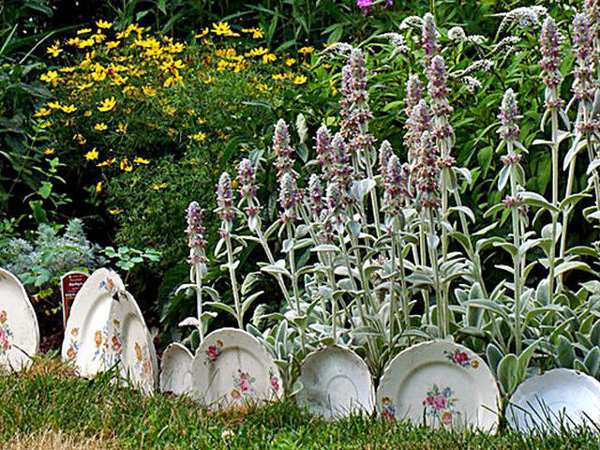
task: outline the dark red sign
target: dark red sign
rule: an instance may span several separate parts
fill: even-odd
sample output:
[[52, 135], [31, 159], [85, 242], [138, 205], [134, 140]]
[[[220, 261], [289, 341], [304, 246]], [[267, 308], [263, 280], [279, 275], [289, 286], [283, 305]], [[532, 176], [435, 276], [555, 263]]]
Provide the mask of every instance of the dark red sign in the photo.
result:
[[87, 273], [74, 271], [73, 272], [69, 272], [61, 277], [62, 308], [63, 310], [63, 319], [65, 327], [69, 315], [71, 303], [72, 303], [75, 297], [89, 276]]

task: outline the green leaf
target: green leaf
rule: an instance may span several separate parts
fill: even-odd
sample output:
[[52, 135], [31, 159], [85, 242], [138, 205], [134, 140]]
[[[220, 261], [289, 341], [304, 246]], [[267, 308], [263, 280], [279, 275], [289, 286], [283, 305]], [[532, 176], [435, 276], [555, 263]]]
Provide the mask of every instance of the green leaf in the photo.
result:
[[518, 375], [519, 373], [519, 361], [516, 355], [511, 353], [503, 357], [498, 365], [497, 372], [498, 381], [506, 395], [511, 395], [519, 381]]

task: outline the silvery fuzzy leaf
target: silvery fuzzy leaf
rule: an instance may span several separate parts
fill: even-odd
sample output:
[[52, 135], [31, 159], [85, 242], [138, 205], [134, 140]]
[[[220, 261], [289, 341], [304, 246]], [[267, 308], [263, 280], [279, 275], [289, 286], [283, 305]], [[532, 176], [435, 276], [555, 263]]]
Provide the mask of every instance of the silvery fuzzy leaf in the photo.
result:
[[311, 248], [311, 252], [338, 252], [341, 250], [337, 246], [329, 244], [322, 244], [315, 247]]
[[187, 318], [180, 322], [179, 325], [180, 327], [187, 326], [193, 326], [199, 328], [201, 327], [201, 324], [199, 320], [195, 317], [187, 317]]
[[440, 242], [440, 238], [436, 235], [429, 233], [428, 232], [426, 239], [427, 239], [427, 243], [430, 248], [436, 249], [438, 246]]
[[351, 220], [348, 224], [348, 227], [353, 236], [357, 238], [359, 237], [361, 229], [361, 224], [355, 220]]
[[177, 289], [176, 288], [175, 295], [178, 295], [182, 290], [193, 289], [197, 289], [197, 285], [187, 283], [189, 284], [181, 284]]

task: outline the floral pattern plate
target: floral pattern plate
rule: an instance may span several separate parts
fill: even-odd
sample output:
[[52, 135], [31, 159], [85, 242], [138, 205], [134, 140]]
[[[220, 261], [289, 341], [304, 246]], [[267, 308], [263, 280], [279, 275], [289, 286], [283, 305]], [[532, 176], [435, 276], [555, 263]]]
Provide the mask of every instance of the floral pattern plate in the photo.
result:
[[380, 415], [391, 420], [408, 420], [417, 425], [425, 425], [432, 428], [471, 428], [493, 432], [497, 430], [500, 399], [497, 385], [492, 373], [483, 360], [464, 346], [441, 340], [435, 340], [410, 347], [399, 354], [390, 362], [384, 373], [377, 392], [377, 402]]
[[166, 349], [162, 355], [160, 379], [160, 388], [162, 392], [171, 392], [178, 395], [190, 393], [192, 387], [191, 370], [192, 363], [194, 358], [191, 352], [183, 345], [179, 343], [171, 343]]
[[30, 366], [32, 356], [38, 352], [40, 340], [40, 334], [36, 316], [23, 285], [14, 275], [4, 269], [0, 269], [0, 366], [8, 370], [21, 370]]
[[117, 299], [113, 302], [110, 312], [109, 327], [110, 331], [109, 340], [116, 357], [121, 376], [135, 387], [148, 394], [154, 392], [158, 378], [158, 368], [155, 350], [151, 335], [146, 325], [138, 305], [132, 295], [125, 291], [120, 291], [117, 295]]
[[307, 407], [313, 414], [321, 416], [326, 419], [336, 419], [358, 413], [371, 414], [374, 408], [374, 388], [369, 370], [365, 362], [354, 351], [334, 345], [313, 352], [307, 356], [302, 364], [299, 380], [302, 387], [296, 398], [300, 404]]
[[196, 352], [192, 366], [192, 396], [204, 405], [218, 409], [242, 407], [246, 404], [269, 400], [275, 400], [283, 394], [283, 384], [278, 368], [264, 346], [253, 336], [242, 330], [230, 328], [223, 328], [209, 334], [201, 344]]
[[506, 413], [509, 424], [515, 429], [525, 433], [546, 433], [555, 432], [560, 433], [565, 428], [576, 429], [582, 427], [586, 427], [592, 430], [597, 430], [597, 425], [600, 421], [600, 382], [589, 376], [574, 370], [561, 368], [548, 371], [542, 375], [529, 378], [520, 385], [511, 397]]
[[71, 362], [77, 369], [78, 374], [85, 377], [91, 377], [102, 371], [107, 370], [118, 362], [120, 349], [119, 342], [113, 340], [114, 324], [110, 322], [110, 312], [114, 298], [119, 291], [124, 291], [125, 287], [117, 273], [104, 268], [95, 271], [88, 279], [77, 294], [71, 306], [71, 312], [67, 322], [62, 348], [62, 359]]

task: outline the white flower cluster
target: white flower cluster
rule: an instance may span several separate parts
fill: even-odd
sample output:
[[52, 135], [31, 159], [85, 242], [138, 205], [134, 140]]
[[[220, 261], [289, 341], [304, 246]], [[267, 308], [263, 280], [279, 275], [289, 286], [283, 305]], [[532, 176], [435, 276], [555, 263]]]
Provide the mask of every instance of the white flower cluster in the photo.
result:
[[500, 33], [514, 24], [519, 28], [524, 29], [528, 29], [540, 27], [542, 23], [542, 19], [547, 13], [547, 8], [540, 6], [533, 6], [529, 7], [518, 7], [506, 13], [497, 14], [497, 16], [504, 17], [497, 32]]
[[390, 57], [391, 59], [395, 58], [399, 54], [405, 54], [409, 52], [409, 48], [404, 37], [397, 33], [392, 32], [386, 33], [381, 35], [380, 37], [388, 40], [395, 47]]
[[482, 84], [477, 78], [470, 76], [466, 76], [462, 78], [461, 77], [460, 82], [463, 83], [466, 87], [468, 91], [468, 92], [473, 93], [477, 90], [481, 89], [482, 88]]
[[487, 40], [487, 38], [481, 35], [467, 35], [462, 27], [458, 26], [455, 26], [448, 31], [447, 35], [450, 40], [457, 43], [464, 42], [468, 42], [476, 44], [481, 44]]
[[423, 20], [421, 17], [417, 16], [409, 16], [404, 19], [403, 20], [399, 26], [399, 30], [404, 30], [412, 28], [421, 28], [423, 24]]

